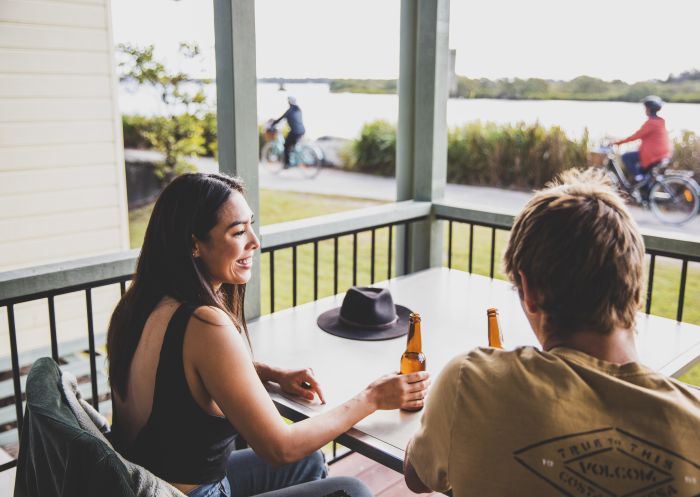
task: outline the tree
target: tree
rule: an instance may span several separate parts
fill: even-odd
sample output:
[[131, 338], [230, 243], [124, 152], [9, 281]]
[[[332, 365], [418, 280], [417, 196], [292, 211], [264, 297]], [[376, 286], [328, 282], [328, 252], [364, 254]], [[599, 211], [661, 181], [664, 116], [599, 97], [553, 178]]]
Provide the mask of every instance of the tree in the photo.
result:
[[[157, 150], [164, 154], [164, 160], [156, 164], [156, 174], [166, 182], [185, 172], [195, 170], [195, 166], [186, 159], [202, 155], [206, 152], [203, 124], [204, 117], [210, 110], [203, 87], [211, 80], [191, 78], [186, 72], [170, 72], [163, 63], [155, 58], [153, 45], [142, 48], [131, 44], [119, 44], [118, 49], [121, 60], [119, 64], [120, 81], [127, 86], [150, 86], [156, 90], [166, 109], [166, 115], [159, 116], [149, 121], [149, 126], [143, 133], [144, 138]], [[200, 55], [199, 46], [193, 43], [180, 43], [179, 51], [182, 56], [188, 59], [197, 59]]]

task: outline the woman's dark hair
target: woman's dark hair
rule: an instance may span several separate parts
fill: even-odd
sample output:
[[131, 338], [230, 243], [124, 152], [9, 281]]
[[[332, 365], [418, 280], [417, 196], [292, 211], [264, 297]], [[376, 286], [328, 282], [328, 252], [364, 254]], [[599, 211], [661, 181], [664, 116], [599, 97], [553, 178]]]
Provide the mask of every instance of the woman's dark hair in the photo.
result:
[[164, 296], [169, 296], [178, 301], [203, 306], [212, 306], [221, 309], [230, 317], [237, 328], [247, 336], [247, 329], [243, 310], [245, 285], [223, 284], [217, 292], [211, 286], [201, 262], [193, 256], [193, 236], [202, 241], [206, 241], [212, 228], [217, 224], [219, 209], [229, 198], [234, 191], [244, 194], [244, 187], [239, 179], [220, 174], [193, 173], [180, 176], [170, 183], [159, 196], [150, 218], [132, 284], [118, 303], [110, 321], [107, 338], [107, 349], [110, 385], [122, 398], [126, 396], [130, 366], [148, 317]]

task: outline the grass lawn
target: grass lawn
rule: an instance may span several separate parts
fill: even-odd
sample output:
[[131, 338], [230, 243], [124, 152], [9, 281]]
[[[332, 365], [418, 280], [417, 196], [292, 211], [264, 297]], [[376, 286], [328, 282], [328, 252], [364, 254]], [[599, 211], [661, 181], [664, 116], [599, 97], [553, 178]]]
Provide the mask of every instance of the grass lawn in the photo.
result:
[[[260, 202], [261, 207], [260, 220], [265, 225], [376, 205], [382, 202], [363, 199], [262, 190]], [[677, 307], [681, 265], [679, 261], [657, 258], [656, 263], [651, 313], [675, 320]], [[275, 311], [292, 306], [292, 249], [275, 251]], [[297, 304], [313, 301], [313, 243], [297, 247]], [[700, 303], [700, 264], [690, 263], [688, 273], [683, 320], [700, 326], [700, 306], [692, 304]], [[473, 273], [488, 275], [490, 268], [491, 229], [475, 226], [474, 233]], [[319, 298], [333, 294], [333, 240], [319, 242]], [[353, 284], [352, 255], [353, 239], [352, 235], [339, 238], [338, 291], [342, 292]], [[358, 233], [356, 282], [360, 285], [371, 284], [371, 233]], [[469, 229], [466, 224], [455, 223], [453, 227], [452, 268], [468, 270]], [[375, 282], [387, 279], [388, 245], [388, 228], [375, 231]], [[152, 206], [148, 206], [129, 213], [131, 246], [138, 249], [141, 245]], [[269, 253], [262, 256], [262, 313], [270, 313], [270, 302]], [[496, 238], [496, 253], [495, 277], [505, 279], [499, 261], [510, 233], [498, 230]], [[680, 379], [700, 386], [700, 364]], [[447, 233], [443, 239], [447, 245]], [[444, 260], [447, 266], [446, 250]]]

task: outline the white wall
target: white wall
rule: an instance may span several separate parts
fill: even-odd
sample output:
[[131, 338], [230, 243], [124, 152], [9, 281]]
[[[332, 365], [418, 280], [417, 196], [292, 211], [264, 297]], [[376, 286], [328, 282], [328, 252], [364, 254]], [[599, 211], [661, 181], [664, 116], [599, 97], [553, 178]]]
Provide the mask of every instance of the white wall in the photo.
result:
[[[121, 127], [117, 98], [117, 81], [113, 49], [110, 0], [0, 0], [0, 271], [108, 253], [129, 249], [128, 222]], [[15, 306], [20, 363], [32, 357], [25, 352], [49, 347], [48, 307], [45, 300]], [[88, 342], [84, 293], [56, 297], [57, 324], [59, 343], [79, 339]], [[118, 288], [112, 287], [93, 291], [96, 333], [105, 333], [107, 320], [119, 293]], [[7, 311], [0, 308], [0, 365], [7, 363], [9, 352]]]
[[70, 1], [40, 0], [0, 0], [0, 271], [128, 249], [128, 229], [120, 117], [118, 110], [109, 0], [74, 0]]

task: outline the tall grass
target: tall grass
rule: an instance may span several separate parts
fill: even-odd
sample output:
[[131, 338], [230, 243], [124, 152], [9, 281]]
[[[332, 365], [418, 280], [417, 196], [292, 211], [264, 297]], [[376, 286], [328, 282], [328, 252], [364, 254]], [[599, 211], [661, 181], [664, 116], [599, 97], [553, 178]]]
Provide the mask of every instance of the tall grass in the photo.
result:
[[[546, 128], [538, 123], [499, 124], [476, 121], [449, 130], [447, 138], [447, 181], [453, 183], [524, 189], [540, 188], [565, 169], [587, 167], [589, 149], [592, 145], [587, 132], [577, 139], [571, 138], [559, 127]], [[384, 176], [395, 175], [396, 153], [396, 130], [394, 125], [386, 121], [379, 120], [364, 124], [359, 136], [344, 151], [343, 158], [347, 168], [355, 171]], [[687, 130], [675, 144], [673, 168], [694, 170], [700, 177], [700, 137]]]

